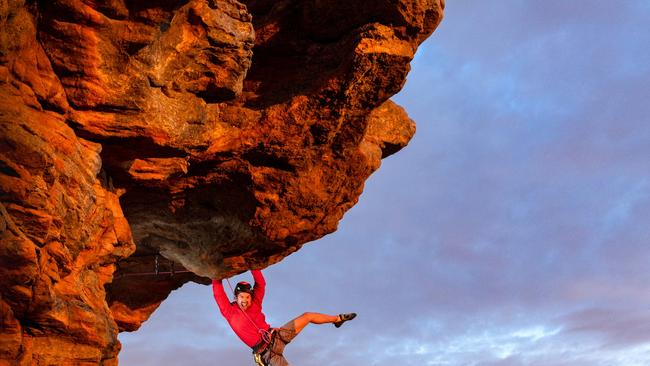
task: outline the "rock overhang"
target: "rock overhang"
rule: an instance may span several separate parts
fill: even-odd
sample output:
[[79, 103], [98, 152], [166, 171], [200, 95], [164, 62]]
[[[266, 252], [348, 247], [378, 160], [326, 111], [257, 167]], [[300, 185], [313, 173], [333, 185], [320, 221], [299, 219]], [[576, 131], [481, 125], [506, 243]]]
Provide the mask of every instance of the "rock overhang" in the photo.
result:
[[[3, 215], [3, 252], [0, 257], [5, 265], [1, 287], [6, 318], [16, 320], [11, 346], [4, 354], [17, 354], [39, 326], [43, 337], [64, 332], [66, 322], [86, 319], [80, 309], [90, 309], [100, 320], [84, 320], [85, 329], [101, 330], [84, 341], [84, 351], [102, 363], [116, 362], [116, 331], [136, 329], [172, 290], [191, 280], [200, 282], [276, 263], [305, 244], [335, 230], [344, 213], [356, 203], [368, 176], [380, 166], [380, 160], [406, 146], [416, 128], [405, 112], [388, 99], [403, 87], [415, 49], [441, 21], [444, 4], [441, 0], [366, 2], [193, 0], [189, 1], [116, 1], [91, 3], [69, 0], [30, 3], [14, 0], [3, 10], [0, 64], [3, 127], [0, 153]], [[154, 271], [155, 263], [176, 264], [175, 276], [133, 276]], [[67, 320], [52, 310], [56, 304], [74, 304]], [[93, 289], [90, 297], [81, 296], [86, 285]], [[135, 294], [133, 288], [150, 289]], [[41, 352], [32, 346], [32, 356]]]

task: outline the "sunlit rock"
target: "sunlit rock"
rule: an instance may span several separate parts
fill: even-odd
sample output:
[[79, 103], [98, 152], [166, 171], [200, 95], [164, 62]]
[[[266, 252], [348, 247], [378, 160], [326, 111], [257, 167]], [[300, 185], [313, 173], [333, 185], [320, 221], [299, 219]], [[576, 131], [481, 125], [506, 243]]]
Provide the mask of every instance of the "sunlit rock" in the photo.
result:
[[416, 49], [442, 20], [443, 0], [363, 1], [359, 2], [194, 0], [186, 1], [97, 1], [59, 0], [40, 2], [9, 0], [0, 4], [0, 341], [0, 359], [23, 364], [73, 364], [81, 362], [115, 366], [120, 346], [116, 336], [119, 330], [135, 331], [172, 291], [188, 281], [203, 282], [278, 262], [307, 243], [335, 230], [344, 213], [357, 202], [365, 180], [380, 164], [381, 159], [405, 147], [416, 128], [402, 109], [388, 99], [402, 88]]

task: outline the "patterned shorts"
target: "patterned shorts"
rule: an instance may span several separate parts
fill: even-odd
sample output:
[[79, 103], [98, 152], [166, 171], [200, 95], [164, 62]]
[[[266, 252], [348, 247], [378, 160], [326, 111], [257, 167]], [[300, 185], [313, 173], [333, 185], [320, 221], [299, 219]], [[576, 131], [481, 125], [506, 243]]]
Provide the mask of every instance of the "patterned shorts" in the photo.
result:
[[270, 366], [288, 366], [290, 365], [283, 355], [284, 348], [296, 335], [295, 328], [292, 320], [279, 328], [274, 328], [271, 343], [262, 355], [263, 360]]

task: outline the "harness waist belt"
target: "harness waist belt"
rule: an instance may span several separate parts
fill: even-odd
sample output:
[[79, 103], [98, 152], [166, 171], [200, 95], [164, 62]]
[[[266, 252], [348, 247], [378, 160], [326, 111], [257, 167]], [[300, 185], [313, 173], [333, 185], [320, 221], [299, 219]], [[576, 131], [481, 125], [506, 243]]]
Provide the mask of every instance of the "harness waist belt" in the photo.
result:
[[[258, 343], [252, 347], [253, 353], [258, 354], [260, 354], [264, 352], [268, 346], [269, 346], [270, 342], [266, 342], [263, 337], [262, 337]], [[267, 331], [271, 332], [271, 343], [275, 334], [275, 333], [273, 328], [269, 328]]]

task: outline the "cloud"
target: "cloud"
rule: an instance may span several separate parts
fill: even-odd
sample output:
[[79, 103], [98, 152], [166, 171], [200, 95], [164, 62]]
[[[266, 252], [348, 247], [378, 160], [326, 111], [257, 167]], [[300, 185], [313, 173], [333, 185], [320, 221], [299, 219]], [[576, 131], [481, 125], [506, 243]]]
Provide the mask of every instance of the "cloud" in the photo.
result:
[[601, 337], [602, 349], [615, 350], [640, 345], [650, 345], [650, 308], [642, 309], [631, 309], [626, 306], [617, 308], [590, 308], [569, 314], [561, 321], [565, 324], [564, 332], [569, 334], [576, 333], [587, 334]]
[[[339, 330], [329, 325], [310, 326], [287, 347], [287, 359], [299, 365], [411, 365], [644, 366], [650, 363], [648, 265], [650, 202], [650, 130], [647, 126], [650, 66], [650, 33], [645, 31], [650, 13], [647, 1], [604, 2], [555, 0], [543, 2], [448, 2], [445, 21], [418, 52], [405, 90], [395, 98], [418, 123], [418, 131], [408, 148], [382, 162], [382, 168], [369, 179], [359, 203], [346, 214], [338, 230], [264, 271], [269, 285], [264, 307], [270, 324], [279, 325], [307, 310], [330, 313], [357, 311], [360, 316]], [[171, 364], [228, 365], [249, 363], [250, 354], [220, 317], [209, 287], [191, 285], [175, 291], [138, 333], [124, 336], [123, 365]]]

